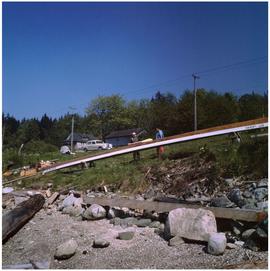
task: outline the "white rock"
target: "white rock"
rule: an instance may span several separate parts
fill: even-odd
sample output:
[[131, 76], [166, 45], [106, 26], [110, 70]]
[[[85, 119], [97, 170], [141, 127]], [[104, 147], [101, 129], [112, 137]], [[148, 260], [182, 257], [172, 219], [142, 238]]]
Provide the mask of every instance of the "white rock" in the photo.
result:
[[73, 205], [76, 200], [76, 196], [75, 198], [73, 194], [72, 194], [68, 196], [64, 199], [64, 200], [62, 204], [63, 208], [68, 207]]
[[7, 194], [12, 192], [13, 191], [15, 190], [11, 187], [6, 187], [2, 189], [2, 194]]
[[226, 246], [227, 243], [225, 234], [223, 233], [211, 233], [209, 236], [208, 244], [207, 249], [208, 253], [214, 255], [220, 255], [224, 253]]
[[92, 220], [104, 218], [106, 217], [106, 210], [101, 206], [97, 204], [94, 204], [87, 208], [83, 214], [83, 218], [84, 217], [89, 220]]
[[165, 235], [168, 237], [179, 235], [181, 237], [193, 240], [208, 241], [210, 233], [216, 233], [217, 231], [216, 221], [213, 212], [206, 210], [200, 208], [198, 209], [178, 208], [170, 211], [165, 225]]
[[80, 198], [75, 198], [73, 205], [76, 207], [81, 207], [82, 203], [83, 205], [83, 200], [80, 196]]
[[115, 213], [114, 213], [113, 209], [110, 208], [108, 212], [107, 217], [109, 219], [111, 219], [115, 217]]

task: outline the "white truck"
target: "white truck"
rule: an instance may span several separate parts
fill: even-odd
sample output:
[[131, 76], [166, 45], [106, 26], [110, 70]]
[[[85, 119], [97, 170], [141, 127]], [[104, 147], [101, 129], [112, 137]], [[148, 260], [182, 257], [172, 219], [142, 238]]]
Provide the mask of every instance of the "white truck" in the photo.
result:
[[106, 143], [105, 143], [101, 140], [91, 140], [87, 142], [84, 145], [84, 151], [97, 150], [101, 150], [110, 149], [112, 148], [112, 144]]

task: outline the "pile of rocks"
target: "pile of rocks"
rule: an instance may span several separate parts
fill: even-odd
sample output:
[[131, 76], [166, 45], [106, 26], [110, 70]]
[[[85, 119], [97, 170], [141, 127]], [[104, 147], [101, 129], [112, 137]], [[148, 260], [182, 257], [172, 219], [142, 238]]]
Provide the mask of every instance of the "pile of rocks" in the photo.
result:
[[[126, 208], [102, 206], [95, 204], [89, 205], [84, 203], [81, 196], [78, 192], [71, 191], [68, 196], [60, 196], [57, 202], [58, 206], [58, 210], [73, 217], [77, 220], [88, 220], [109, 219], [111, 224], [115, 226], [120, 226], [124, 229], [132, 226], [154, 228], [156, 233], [162, 236], [168, 241], [168, 245], [175, 246], [182, 244], [186, 240], [199, 241], [203, 241], [208, 243], [207, 251], [211, 254], [216, 255], [223, 253], [226, 247], [231, 249], [241, 245], [254, 251], [267, 250], [268, 235], [266, 219], [261, 224], [252, 226], [236, 221], [232, 221], [231, 229], [223, 233], [217, 233], [217, 227], [215, 218], [212, 212], [202, 209], [188, 209], [182, 208], [173, 210], [169, 213], [163, 213], [151, 212], [144, 210]], [[103, 240], [98, 240], [94, 247], [97, 247], [110, 245]]]
[[[244, 209], [267, 209], [268, 205], [268, 179], [264, 178], [265, 179], [258, 180], [251, 183], [243, 181], [239, 183], [232, 188], [227, 190], [229, 192], [224, 191], [217, 196], [212, 198], [210, 206], [221, 207], [238, 207]], [[228, 182], [231, 186], [238, 181], [231, 179]]]

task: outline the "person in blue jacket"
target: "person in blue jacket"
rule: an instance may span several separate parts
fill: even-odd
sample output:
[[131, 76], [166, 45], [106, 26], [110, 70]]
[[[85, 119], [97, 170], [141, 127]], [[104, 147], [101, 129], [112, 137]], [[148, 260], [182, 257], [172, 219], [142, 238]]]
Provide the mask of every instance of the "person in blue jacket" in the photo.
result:
[[[156, 140], [160, 140], [164, 138], [164, 134], [162, 130], [158, 128], [156, 128]], [[164, 151], [164, 147], [163, 146], [159, 146], [158, 148], [157, 146], [157, 155], [160, 160], [161, 158], [161, 156]]]

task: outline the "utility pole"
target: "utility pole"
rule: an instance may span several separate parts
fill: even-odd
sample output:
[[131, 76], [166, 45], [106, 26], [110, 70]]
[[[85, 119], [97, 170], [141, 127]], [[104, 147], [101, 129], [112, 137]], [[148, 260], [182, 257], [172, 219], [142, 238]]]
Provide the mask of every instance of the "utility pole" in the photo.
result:
[[71, 135], [71, 154], [73, 151], [73, 140], [74, 126], [74, 115], [72, 116], [72, 120]]
[[[72, 118], [71, 133], [71, 154], [73, 151], [73, 144], [74, 130], [74, 113], [72, 114]], [[75, 109], [77, 108], [74, 108], [70, 106], [69, 105], [69, 109], [73, 111], [77, 110]]]
[[194, 131], [198, 130], [197, 129], [197, 104], [196, 89], [196, 79], [200, 79], [201, 78], [193, 73], [192, 76], [194, 80]]

